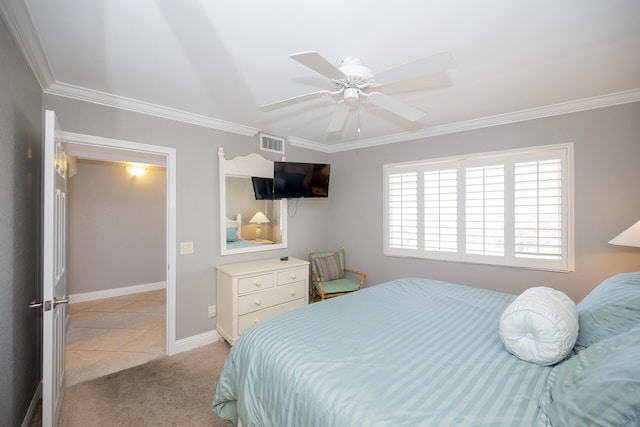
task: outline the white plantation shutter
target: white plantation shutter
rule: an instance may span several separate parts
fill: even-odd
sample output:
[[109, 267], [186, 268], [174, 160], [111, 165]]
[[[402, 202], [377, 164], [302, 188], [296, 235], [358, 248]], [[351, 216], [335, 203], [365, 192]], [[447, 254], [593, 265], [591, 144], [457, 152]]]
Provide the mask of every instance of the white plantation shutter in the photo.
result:
[[514, 225], [515, 239], [515, 257], [560, 260], [562, 255], [562, 179], [561, 158], [547, 160], [515, 163], [514, 180], [515, 221]]
[[431, 251], [456, 252], [457, 248], [457, 173], [456, 169], [424, 171], [424, 250]]
[[471, 167], [465, 169], [465, 217], [466, 253], [478, 255], [503, 256], [505, 251], [505, 213], [504, 164], [487, 166]]
[[392, 174], [388, 177], [389, 229], [389, 244], [391, 248], [402, 249], [417, 249], [418, 232], [417, 228], [418, 224], [417, 185], [417, 172]]
[[384, 204], [385, 255], [404, 256], [564, 271], [573, 271], [572, 196], [572, 143], [558, 145], [480, 154], [459, 159], [451, 158], [384, 166]]

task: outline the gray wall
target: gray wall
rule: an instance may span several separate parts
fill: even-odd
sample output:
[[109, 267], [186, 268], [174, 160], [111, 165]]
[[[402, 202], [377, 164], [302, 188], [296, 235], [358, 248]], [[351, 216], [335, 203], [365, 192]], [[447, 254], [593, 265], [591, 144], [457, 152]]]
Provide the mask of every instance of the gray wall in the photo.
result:
[[[346, 247], [349, 266], [369, 272], [367, 284], [372, 285], [401, 276], [429, 277], [517, 294], [528, 287], [540, 285], [554, 286], [578, 301], [604, 278], [614, 273], [638, 269], [638, 250], [607, 245], [612, 237], [638, 220], [640, 205], [635, 186], [640, 180], [640, 170], [636, 165], [640, 152], [637, 136], [640, 132], [640, 104], [631, 104], [365, 149], [343, 152], [330, 155], [288, 146], [286, 156], [289, 161], [332, 162], [330, 199], [305, 199], [289, 202], [289, 249], [278, 251], [221, 257], [219, 249], [218, 170], [217, 148], [223, 146], [227, 158], [259, 151], [256, 139], [53, 96], [44, 95], [45, 106], [56, 111], [63, 128], [68, 131], [177, 148], [177, 241], [194, 241], [195, 254], [178, 256], [177, 275], [177, 339], [213, 330], [216, 321], [207, 317], [207, 306], [215, 303], [215, 265], [285, 255], [306, 259], [311, 249]], [[566, 142], [575, 142], [575, 217], [576, 271], [572, 273], [555, 273], [511, 268], [386, 257], [382, 255], [382, 167], [384, 163]], [[279, 157], [262, 154], [275, 161]]]
[[21, 425], [41, 377], [41, 317], [36, 310], [27, 309], [29, 302], [41, 295], [40, 211], [41, 207], [41, 90], [29, 67], [22, 57], [5, 25], [0, 17], [0, 287], [0, 420], [2, 425], [12, 426]]
[[69, 223], [69, 258], [68, 277], [69, 295], [166, 281], [166, 169], [161, 167], [147, 167], [144, 175], [136, 178], [127, 172], [124, 164], [89, 160], [78, 160], [78, 173], [69, 180], [68, 199]]
[[[367, 284], [371, 285], [402, 276], [425, 277], [460, 283], [516, 294], [531, 286], [547, 285], [559, 289], [578, 301], [605, 278], [615, 273], [640, 270], [640, 249], [608, 245], [608, 241], [640, 219], [640, 199], [638, 191], [640, 180], [640, 103], [635, 103], [548, 118], [354, 151], [339, 153], [332, 156], [332, 210], [333, 226], [330, 234], [332, 246], [345, 245], [351, 266], [368, 272]], [[575, 273], [558, 273], [501, 267], [383, 256], [382, 221], [382, 201], [383, 164], [523, 147], [561, 143], [574, 142], [575, 165]]]
[[[62, 128], [66, 131], [176, 148], [177, 212], [177, 242], [190, 241], [194, 243], [194, 253], [189, 255], [177, 255], [176, 273], [177, 277], [176, 338], [181, 339], [214, 330], [216, 320], [208, 318], [208, 306], [215, 304], [216, 296], [215, 265], [286, 255], [306, 259], [311, 247], [327, 247], [328, 237], [324, 231], [330, 223], [331, 200], [302, 200], [298, 202], [290, 202], [288, 223], [289, 239], [289, 249], [221, 257], [220, 252], [218, 188], [218, 147], [223, 147], [226, 159], [259, 151], [258, 138], [241, 136], [210, 129], [50, 95], [44, 95], [44, 107], [55, 111]], [[286, 159], [293, 161], [327, 162], [329, 155], [287, 146]], [[280, 156], [265, 152], [260, 152], [266, 159], [279, 160]]]

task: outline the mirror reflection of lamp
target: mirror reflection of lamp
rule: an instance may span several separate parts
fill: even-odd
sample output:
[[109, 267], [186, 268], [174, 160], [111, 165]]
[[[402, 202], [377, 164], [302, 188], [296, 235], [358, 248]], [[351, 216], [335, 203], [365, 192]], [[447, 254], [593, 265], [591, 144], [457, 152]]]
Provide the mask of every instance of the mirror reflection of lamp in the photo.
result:
[[258, 241], [262, 240], [261, 231], [261, 227], [262, 223], [268, 223], [271, 221], [260, 211], [259, 211], [250, 219], [249, 223], [253, 223], [257, 224], [256, 229], [256, 239], [254, 240]]

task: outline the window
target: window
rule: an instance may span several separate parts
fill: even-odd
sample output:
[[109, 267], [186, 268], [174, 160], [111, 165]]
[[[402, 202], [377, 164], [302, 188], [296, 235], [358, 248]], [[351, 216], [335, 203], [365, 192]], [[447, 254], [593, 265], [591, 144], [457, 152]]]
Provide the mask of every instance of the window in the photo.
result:
[[388, 165], [384, 165], [384, 210], [385, 254], [390, 255], [563, 271], [573, 271], [572, 194], [572, 143], [526, 149], [479, 154], [460, 158], [439, 159]]

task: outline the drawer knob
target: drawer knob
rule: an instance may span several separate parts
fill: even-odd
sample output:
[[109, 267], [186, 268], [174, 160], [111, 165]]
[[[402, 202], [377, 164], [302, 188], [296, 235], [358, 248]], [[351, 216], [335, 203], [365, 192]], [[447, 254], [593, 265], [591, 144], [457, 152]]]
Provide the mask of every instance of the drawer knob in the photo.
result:
[[295, 273], [291, 273], [290, 276], [291, 279], [296, 279], [296, 275]]
[[260, 298], [256, 298], [254, 301], [255, 305], [257, 306], [261, 305], [261, 300]]
[[261, 282], [257, 281], [256, 283], [255, 281], [255, 286], [258, 287], [259, 287], [263, 284]]
[[296, 291], [293, 289], [291, 290], [289, 291], [291, 292], [289, 292], [291, 296], [295, 296], [296, 295]]

